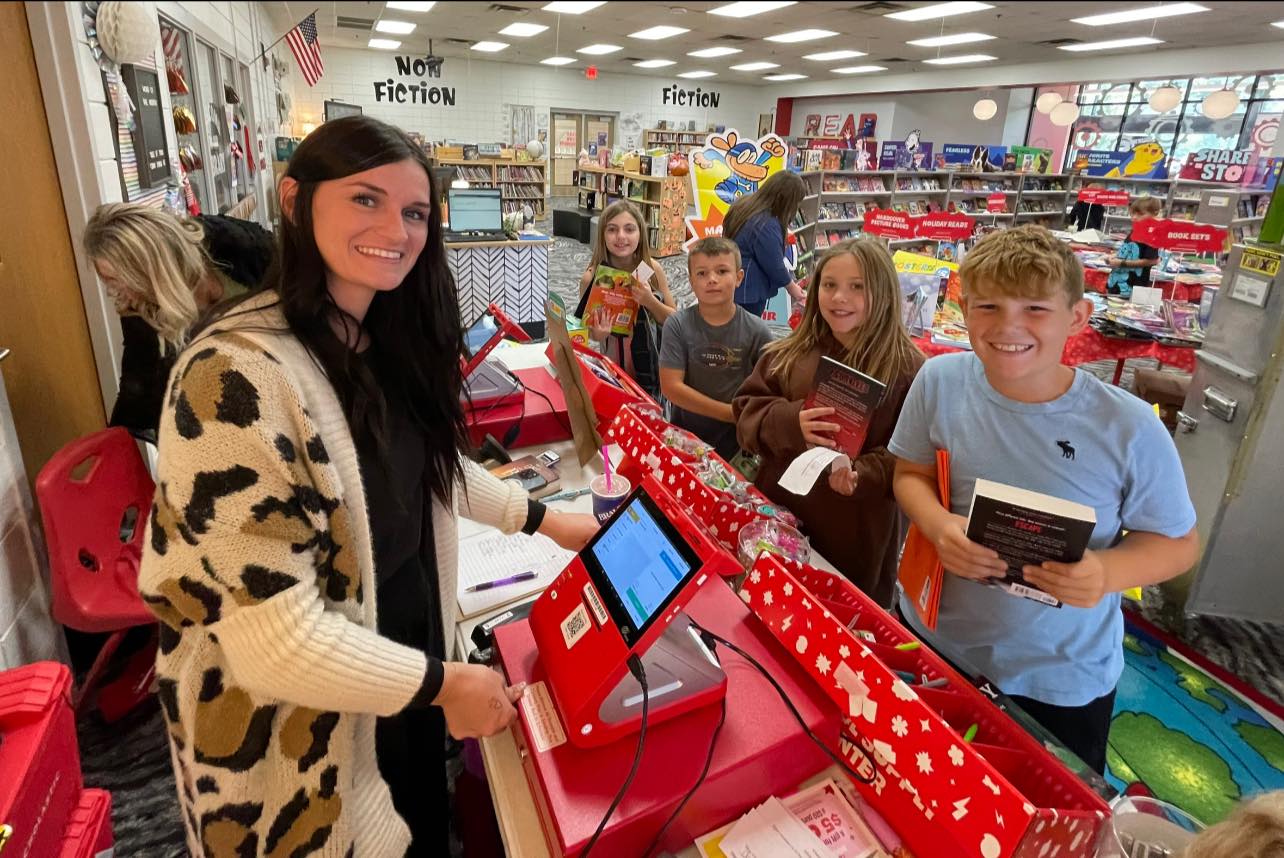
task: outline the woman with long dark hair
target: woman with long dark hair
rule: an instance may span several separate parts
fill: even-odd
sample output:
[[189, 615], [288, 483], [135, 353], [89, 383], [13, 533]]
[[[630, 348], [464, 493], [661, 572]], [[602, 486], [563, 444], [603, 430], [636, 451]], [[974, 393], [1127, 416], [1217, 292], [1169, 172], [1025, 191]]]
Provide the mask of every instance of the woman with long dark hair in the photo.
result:
[[402, 132], [366, 116], [329, 121], [301, 143], [278, 186], [282, 206], [281, 253], [264, 292], [245, 300], [197, 335], [176, 362], [161, 421], [159, 471], [139, 589], [160, 620], [159, 684], [192, 854], [283, 854], [385, 856], [448, 854], [444, 732], [460, 738], [490, 735], [508, 727], [522, 689], [510, 687], [490, 668], [447, 661], [445, 641], [453, 639], [457, 572], [456, 516], [464, 515], [511, 532], [540, 530], [568, 548], [580, 549], [596, 528], [591, 517], [547, 512], [513, 483], [501, 482], [461, 455], [467, 444], [460, 398], [462, 332], [454, 282], [446, 264], [438, 199], [423, 152]]
[[797, 299], [802, 297], [802, 290], [796, 286], [784, 262], [786, 239], [789, 224], [806, 193], [805, 183], [798, 175], [785, 169], [773, 174], [751, 195], [742, 197], [730, 206], [724, 219], [723, 236], [736, 242], [740, 250], [745, 275], [735, 294], [735, 302], [754, 315], [761, 316], [768, 302], [784, 287]]

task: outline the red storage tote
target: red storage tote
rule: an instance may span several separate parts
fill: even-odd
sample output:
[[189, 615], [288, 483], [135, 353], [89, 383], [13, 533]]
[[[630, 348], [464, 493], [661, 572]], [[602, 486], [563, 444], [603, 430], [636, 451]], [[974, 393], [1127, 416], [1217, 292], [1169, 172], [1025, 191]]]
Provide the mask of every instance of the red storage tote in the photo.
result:
[[[847, 736], [853, 736], [878, 765], [873, 785], [856, 784], [865, 800], [885, 817], [916, 855], [967, 858], [1031, 858], [1056, 854], [1060, 858], [1091, 858], [1108, 809], [1107, 803], [924, 644], [907, 652], [896, 647], [918, 639], [845, 579], [821, 570], [763, 553], [741, 586], [741, 597], [847, 717]], [[842, 755], [859, 771], [869, 769], [864, 755], [845, 738], [840, 741]], [[922, 688], [908, 684], [898, 673], [946, 681], [942, 688]], [[961, 737], [973, 724], [977, 729], [971, 743]]]
[[[579, 343], [571, 342], [577, 358], [584, 356], [595, 358], [611, 377], [611, 381], [602, 378], [582, 360], [578, 361], [582, 379], [597, 416], [599, 431], [613, 420], [624, 405], [639, 403], [658, 408], [658, 403], [632, 378], [621, 368], [607, 357]], [[556, 367], [553, 345], [550, 341], [546, 354], [550, 362]]]
[[62, 848], [58, 858], [111, 858], [114, 852], [114, 838], [111, 820], [112, 800], [109, 792], [97, 789], [84, 789], [81, 794], [79, 802], [64, 833]]
[[0, 825], [11, 830], [3, 855], [31, 858], [56, 858], [62, 846], [62, 838], [83, 787], [71, 699], [71, 676], [66, 666], [55, 662], [40, 662], [0, 672], [0, 774]]

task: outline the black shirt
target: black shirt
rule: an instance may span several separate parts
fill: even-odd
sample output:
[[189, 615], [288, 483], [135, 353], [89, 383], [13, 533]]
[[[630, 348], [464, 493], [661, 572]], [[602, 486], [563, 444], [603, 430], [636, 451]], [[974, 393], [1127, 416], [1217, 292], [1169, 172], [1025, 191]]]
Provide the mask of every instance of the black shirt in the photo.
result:
[[[387, 410], [383, 442], [379, 450], [369, 449], [369, 444], [358, 444], [358, 459], [365, 490], [375, 565], [379, 633], [398, 642], [421, 650], [429, 656], [429, 668], [415, 705], [433, 700], [441, 686], [445, 646], [440, 614], [440, 598], [430, 498], [427, 488], [427, 437], [398, 396], [386, 394]], [[396, 386], [383, 383], [391, 371], [380, 359], [377, 348], [372, 347], [358, 356], [387, 393]]]

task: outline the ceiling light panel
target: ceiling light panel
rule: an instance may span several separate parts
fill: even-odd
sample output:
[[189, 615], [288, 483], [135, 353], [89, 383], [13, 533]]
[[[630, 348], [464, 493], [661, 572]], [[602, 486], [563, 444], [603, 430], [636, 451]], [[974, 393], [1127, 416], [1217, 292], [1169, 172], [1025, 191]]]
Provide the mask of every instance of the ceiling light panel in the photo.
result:
[[1061, 50], [1073, 52], [1080, 52], [1097, 51], [1162, 44], [1163, 40], [1151, 37], [1132, 37], [1112, 40], [1059, 46]]
[[388, 50], [396, 50], [401, 47], [401, 42], [396, 40], [382, 39], [373, 38], [368, 41], [368, 47], [373, 49]]
[[796, 0], [785, 0], [781, 2], [771, 2], [771, 0], [763, 0], [763, 2], [752, 2], [752, 0], [745, 0], [745, 2], [735, 2], [709, 10], [709, 14], [737, 18], [744, 18], [784, 8], [795, 4]]
[[780, 74], [764, 76], [764, 80], [775, 82], [779, 82], [806, 79], [808, 75], [789, 73], [791, 74]]
[[375, 25], [375, 30], [379, 32], [403, 35], [412, 33], [416, 28], [415, 23], [392, 20], [380, 20]]
[[992, 40], [995, 36], [976, 32], [969, 32], [912, 40], [905, 44], [921, 47], [943, 47]]
[[603, 55], [612, 53], [621, 50], [621, 46], [608, 44], [592, 44], [577, 50], [576, 53], [591, 55]]
[[1207, 7], [1194, 3], [1182, 2], [1148, 6], [1071, 19], [1075, 23], [1091, 26], [1104, 26], [1178, 16], [1208, 11]]
[[471, 46], [471, 50], [486, 52], [499, 52], [510, 46], [506, 43], [494, 41], [479, 41]]
[[394, 10], [414, 12], [428, 12], [435, 4], [435, 0], [431, 0], [431, 2], [409, 2], [409, 0], [391, 0], [386, 3], [386, 8]]
[[634, 63], [633, 66], [641, 68], [659, 68], [674, 65], [675, 61], [664, 59], [652, 59]]
[[860, 74], [877, 72], [886, 70], [886, 67], [875, 65], [863, 65], [859, 66], [855, 66], [830, 69], [831, 73], [842, 74]]
[[548, 26], [540, 24], [528, 22], [514, 22], [498, 32], [499, 34], [508, 36], [524, 38], [536, 35], [548, 29]]
[[557, 56], [547, 58], [541, 61], [541, 64], [556, 66], [568, 65], [577, 61], [574, 58], [566, 57], [555, 57]]
[[937, 65], [951, 65], [993, 61], [996, 57], [984, 54], [970, 54], [928, 59], [924, 60], [925, 63]]
[[779, 64], [762, 61], [760, 62], [753, 62], [730, 66], [730, 70], [748, 72], [765, 70], [779, 67]]
[[555, 13], [577, 15], [585, 13], [605, 4], [606, 0], [556, 0], [556, 2], [551, 2], [542, 7], [543, 10]]
[[648, 40], [659, 40], [669, 38], [689, 32], [688, 28], [665, 25], [658, 25], [650, 28], [629, 34], [629, 38]]
[[794, 43], [808, 41], [836, 36], [838, 32], [821, 29], [804, 29], [766, 37], [766, 40], [781, 43]]
[[701, 78], [706, 78], [716, 76], [716, 72], [704, 70], [695, 70], [676, 74], [676, 76], [682, 78], [696, 79]]
[[805, 55], [804, 59], [815, 61], [833, 61], [849, 59], [866, 56], [866, 53], [856, 50], [836, 50], [832, 51]]
[[689, 52], [688, 56], [703, 58], [713, 58], [741, 53], [742, 49], [727, 47], [713, 47]]
[[986, 10], [992, 8], [992, 4], [980, 2], [945, 2], [892, 13], [888, 13], [885, 17], [901, 21], [913, 22], [929, 20]]

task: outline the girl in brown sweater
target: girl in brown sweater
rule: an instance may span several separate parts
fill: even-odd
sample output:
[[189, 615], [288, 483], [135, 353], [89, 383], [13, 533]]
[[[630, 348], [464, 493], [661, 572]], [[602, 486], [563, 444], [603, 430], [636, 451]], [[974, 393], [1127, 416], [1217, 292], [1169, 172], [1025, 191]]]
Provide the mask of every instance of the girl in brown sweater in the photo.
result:
[[[901, 539], [900, 517], [891, 491], [894, 459], [886, 449], [908, 389], [923, 360], [904, 329], [897, 276], [890, 255], [884, 246], [869, 240], [847, 240], [832, 247], [818, 260], [800, 325], [788, 337], [769, 345], [733, 401], [739, 443], [763, 458], [756, 483], [771, 499], [797, 513], [815, 549], [880, 605], [890, 606]], [[826, 355], [883, 382], [887, 388], [881, 404], [874, 410], [861, 455], [853, 459], [851, 468], [833, 471], [805, 497], [780, 489], [777, 482], [791, 461], [811, 446], [833, 447], [837, 425], [827, 420], [833, 408], [802, 408], [821, 357]]]

